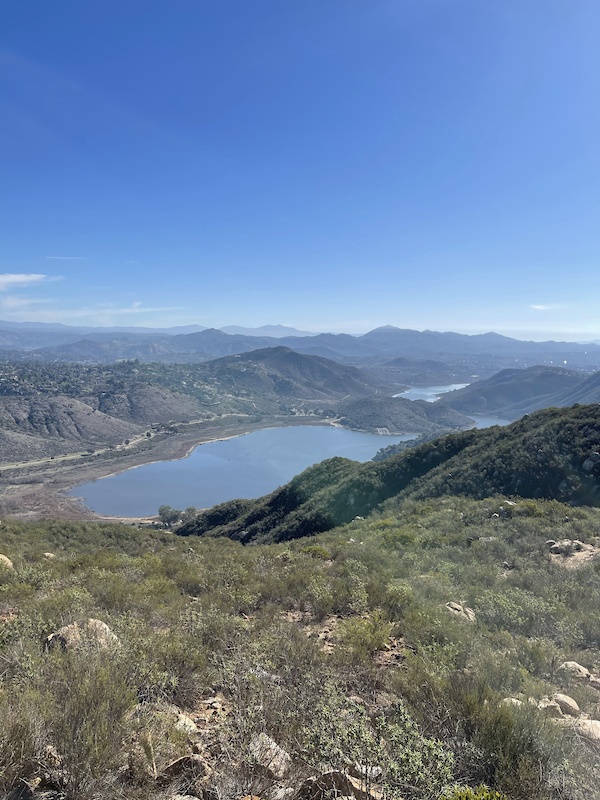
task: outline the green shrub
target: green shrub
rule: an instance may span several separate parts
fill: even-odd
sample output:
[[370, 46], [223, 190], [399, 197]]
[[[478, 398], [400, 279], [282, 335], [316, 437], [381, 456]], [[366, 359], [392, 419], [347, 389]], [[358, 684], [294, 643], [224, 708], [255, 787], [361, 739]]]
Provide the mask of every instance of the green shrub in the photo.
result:
[[313, 724], [305, 731], [305, 758], [311, 763], [325, 762], [339, 769], [345, 769], [347, 765], [359, 763], [365, 767], [379, 767], [382, 776], [379, 781], [390, 796], [424, 800], [437, 796], [452, 779], [454, 759], [440, 741], [423, 735], [402, 702], [395, 703], [384, 712], [371, 717], [363, 706], [346, 697], [341, 687], [328, 682], [314, 710]]
[[331, 559], [331, 554], [326, 548], [321, 545], [315, 544], [311, 544], [300, 548], [300, 552], [304, 554], [308, 555], [314, 558], [322, 560], [327, 560]]
[[338, 627], [337, 632], [340, 640], [347, 649], [353, 661], [364, 662], [371, 658], [376, 652], [384, 649], [392, 633], [393, 625], [385, 620], [380, 610], [376, 610], [364, 617], [353, 617], [346, 620]]
[[444, 795], [440, 800], [510, 800], [504, 793], [493, 790], [486, 786], [481, 785], [474, 789], [469, 787], [459, 787], [455, 788], [449, 793]]
[[94, 653], [60, 652], [50, 655], [39, 677], [38, 692], [40, 697], [38, 712], [45, 721], [47, 741], [55, 747], [61, 762], [61, 780], [66, 797], [73, 800], [91, 797], [114, 781], [114, 770], [118, 764], [123, 733], [123, 717], [135, 702], [135, 695], [127, 681], [126, 666], [119, 656], [100, 651]]

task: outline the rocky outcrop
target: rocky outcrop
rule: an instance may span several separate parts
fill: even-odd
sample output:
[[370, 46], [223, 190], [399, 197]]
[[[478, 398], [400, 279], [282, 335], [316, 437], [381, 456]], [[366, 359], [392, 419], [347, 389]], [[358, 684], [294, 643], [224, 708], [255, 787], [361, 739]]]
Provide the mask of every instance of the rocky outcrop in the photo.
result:
[[272, 778], [279, 780], [283, 780], [291, 768], [292, 762], [290, 755], [265, 733], [261, 733], [253, 739], [250, 745], [250, 752], [259, 767]]
[[101, 650], [114, 649], [120, 645], [120, 641], [107, 624], [98, 619], [90, 618], [84, 621], [72, 623], [49, 635], [45, 641], [45, 648], [49, 650], [59, 647], [64, 650]]
[[557, 703], [562, 713], [562, 714], [576, 718], [581, 715], [581, 711], [576, 701], [567, 695], [560, 693], [556, 693], [552, 696], [552, 700]]
[[13, 563], [10, 558], [3, 554], [0, 554], [0, 570], [4, 570], [13, 571], [14, 567]]
[[[551, 698], [545, 697], [540, 700], [529, 698], [528, 703], [534, 706], [560, 726], [572, 730], [592, 742], [600, 742], [600, 721], [592, 719], [588, 714], [582, 713], [576, 701], [569, 696], [562, 693], [555, 693]], [[522, 700], [512, 697], [508, 697], [501, 700], [502, 705], [518, 708], [524, 705]], [[576, 662], [565, 662], [572, 674], [581, 675], [588, 671]]]
[[476, 621], [476, 614], [472, 609], [463, 604], [451, 601], [445, 604], [445, 608], [452, 614], [458, 618], [471, 623]]
[[342, 797], [354, 800], [382, 800], [383, 794], [380, 788], [348, 774], [337, 770], [332, 770], [309, 778], [301, 785], [294, 800], [323, 800], [328, 797]]
[[575, 552], [583, 551], [584, 545], [580, 540], [562, 539], [564, 540], [556, 541], [550, 540], [548, 542], [550, 553], [554, 555], [569, 555]]

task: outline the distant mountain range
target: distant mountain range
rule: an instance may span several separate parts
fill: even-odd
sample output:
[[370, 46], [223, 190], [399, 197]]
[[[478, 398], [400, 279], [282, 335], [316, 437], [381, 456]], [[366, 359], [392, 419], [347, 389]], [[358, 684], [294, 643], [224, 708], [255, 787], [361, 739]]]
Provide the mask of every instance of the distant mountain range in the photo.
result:
[[236, 334], [254, 336], [265, 336], [273, 338], [282, 338], [288, 336], [311, 336], [318, 335], [313, 332], [303, 331], [290, 327], [278, 324], [274, 325], [264, 325], [256, 328], [236, 326], [226, 326], [219, 329], [228, 334]]
[[[149, 329], [91, 329], [54, 325], [44, 327], [13, 323], [0, 323], [0, 352], [7, 358], [29, 358], [45, 361], [63, 361], [83, 363], [107, 363], [124, 359], [185, 363], [203, 361], [283, 344], [297, 352], [370, 368], [397, 370], [396, 381], [402, 383], [402, 373], [417, 375], [422, 382], [439, 375], [441, 380], [487, 377], [503, 368], [566, 364], [570, 369], [600, 369], [600, 345], [565, 342], [541, 342], [523, 341], [493, 333], [470, 335], [448, 332], [420, 331], [384, 326], [360, 336], [327, 333], [306, 335], [289, 335], [285, 326], [263, 326], [250, 335], [233, 331], [253, 329], [230, 327], [227, 331], [190, 326], [163, 330]], [[398, 358], [430, 362], [426, 364], [393, 363]]]

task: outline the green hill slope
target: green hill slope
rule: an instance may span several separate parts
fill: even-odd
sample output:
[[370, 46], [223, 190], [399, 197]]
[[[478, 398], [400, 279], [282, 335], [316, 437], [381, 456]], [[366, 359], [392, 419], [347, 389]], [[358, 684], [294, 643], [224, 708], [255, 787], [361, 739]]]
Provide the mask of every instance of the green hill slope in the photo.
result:
[[582, 373], [558, 367], [536, 366], [525, 369], [506, 369], [485, 380], [477, 381], [464, 388], [447, 394], [441, 397], [436, 404], [446, 408], [452, 408], [467, 414], [471, 413], [492, 414], [511, 419], [522, 415], [525, 411], [518, 412], [511, 407], [518, 406], [528, 410], [531, 403], [536, 403], [535, 408], [539, 408], [554, 404], [543, 400], [559, 392], [570, 391], [580, 383], [584, 377]]
[[573, 504], [600, 505], [600, 406], [580, 406], [566, 409], [546, 409], [507, 426], [448, 435], [409, 450], [382, 462], [362, 464], [337, 458], [313, 466], [268, 496], [245, 503], [237, 514], [229, 503], [216, 507], [180, 528], [181, 535], [227, 536], [242, 542], [282, 541], [329, 530], [358, 516], [366, 516], [388, 499], [423, 498], [454, 494], [480, 498], [499, 493], [524, 497], [556, 499]]

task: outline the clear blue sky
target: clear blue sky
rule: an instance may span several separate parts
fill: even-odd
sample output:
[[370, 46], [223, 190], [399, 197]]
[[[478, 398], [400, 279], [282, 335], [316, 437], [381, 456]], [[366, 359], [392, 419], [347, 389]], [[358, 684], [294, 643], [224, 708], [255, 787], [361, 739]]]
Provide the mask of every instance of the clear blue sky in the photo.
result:
[[600, 5], [597, 0], [132, 0], [21, 0], [2, 4], [0, 16], [0, 319], [60, 321], [69, 324], [207, 325], [283, 323], [306, 329], [360, 332], [381, 324], [469, 332], [493, 330], [530, 338], [600, 338]]

